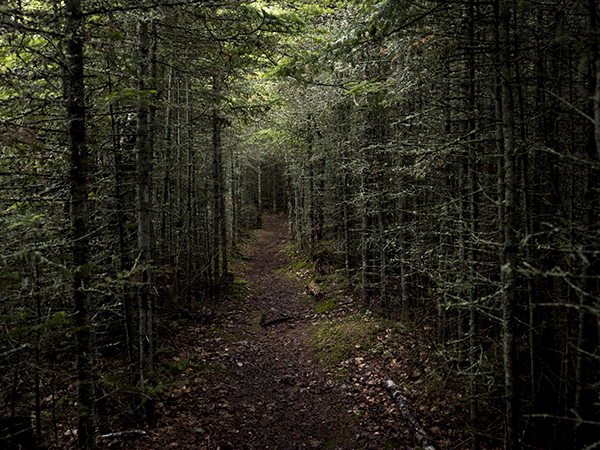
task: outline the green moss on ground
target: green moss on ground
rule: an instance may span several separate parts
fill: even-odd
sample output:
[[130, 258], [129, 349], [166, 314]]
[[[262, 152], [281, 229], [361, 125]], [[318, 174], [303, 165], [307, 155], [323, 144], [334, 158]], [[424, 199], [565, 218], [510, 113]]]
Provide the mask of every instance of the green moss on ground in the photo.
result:
[[309, 329], [312, 343], [316, 351], [316, 355], [322, 366], [330, 366], [338, 364], [351, 356], [357, 349], [363, 351], [371, 347], [377, 332], [377, 327], [375, 323], [370, 321], [363, 316], [356, 315], [352, 315], [339, 320], [320, 320]]
[[316, 303], [314, 306], [314, 309], [315, 313], [320, 315], [331, 311], [335, 309], [337, 305], [342, 300], [335, 298], [330, 298], [325, 301]]

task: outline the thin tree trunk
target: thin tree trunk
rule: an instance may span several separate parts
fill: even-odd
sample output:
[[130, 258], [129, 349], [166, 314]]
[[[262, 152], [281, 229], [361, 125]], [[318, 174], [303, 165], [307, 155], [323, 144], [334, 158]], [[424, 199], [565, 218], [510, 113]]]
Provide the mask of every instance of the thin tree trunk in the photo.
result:
[[[469, 163], [468, 167], [470, 212], [470, 243], [469, 257], [472, 274], [468, 283], [469, 289], [469, 358], [470, 373], [469, 380], [470, 414], [470, 423], [472, 431], [471, 438], [471, 449], [476, 450], [480, 449], [479, 428], [479, 412], [477, 368], [479, 364], [479, 343], [477, 303], [478, 299], [477, 276], [478, 267], [476, 246], [474, 242], [478, 232], [479, 215], [477, 189], [478, 180], [477, 173], [477, 158], [475, 146], [472, 142], [469, 146]], [[468, 131], [470, 137], [476, 130], [476, 102], [475, 79], [476, 75], [475, 56], [475, 0], [470, 0], [469, 9], [468, 37], [469, 41], [468, 66], [469, 74], [468, 97], [468, 110], [469, 116]]]
[[343, 225], [343, 237], [344, 243], [343, 247], [344, 251], [344, 265], [346, 277], [349, 278], [350, 276], [350, 233], [349, 214], [348, 195], [346, 187], [344, 187], [343, 196], [344, 199], [342, 207], [343, 209], [342, 215]]
[[174, 69], [172, 64], [170, 65], [168, 78], [166, 106], [165, 121], [165, 148], [163, 166], [163, 173], [161, 207], [160, 230], [160, 254], [162, 262], [167, 263], [169, 256], [169, 247], [167, 231], [168, 212], [171, 210], [169, 203], [170, 199], [169, 191], [170, 187], [170, 155], [172, 148], [172, 131], [173, 89]]
[[[213, 155], [213, 186], [214, 202], [213, 206], [214, 210], [214, 228], [215, 276], [220, 289], [227, 283], [228, 264], [227, 257], [227, 230], [225, 202], [225, 186], [222, 151], [221, 135], [222, 125], [222, 121], [218, 114], [216, 107], [213, 113], [213, 128], [212, 133]], [[213, 88], [216, 92], [219, 89], [217, 76], [213, 77]]]
[[261, 228], [262, 224], [262, 161], [259, 159], [257, 166], [257, 221], [256, 225]]
[[[150, 39], [148, 22], [143, 18], [138, 20], [138, 47], [139, 57], [137, 70], [138, 84], [137, 130], [136, 147], [137, 169], [138, 246], [141, 285], [138, 291], [139, 309], [140, 367], [140, 382], [143, 387], [149, 385], [153, 378], [153, 302], [151, 292], [152, 236], [151, 211], [152, 196], [151, 187], [152, 160], [153, 152], [149, 126], [151, 113], [145, 93], [148, 88], [149, 77], [151, 70]], [[152, 401], [146, 402], [146, 418], [151, 422], [153, 413]]]
[[[458, 244], [459, 260], [462, 266], [458, 275], [460, 278], [459, 283], [463, 291], [465, 282], [466, 272], [468, 263], [466, 260], [466, 239], [467, 230], [466, 203], [468, 199], [467, 194], [467, 163], [463, 154], [461, 157], [458, 180], [459, 192], [459, 217]], [[457, 313], [457, 363], [460, 368], [465, 364], [465, 352], [467, 336], [465, 327], [467, 319], [467, 315], [464, 307], [459, 307]]]
[[312, 127], [313, 127], [313, 119], [312, 115], [309, 115], [307, 121], [307, 141], [308, 153], [307, 157], [308, 169], [308, 182], [309, 186], [308, 193], [308, 235], [309, 253], [312, 259], [315, 251], [316, 232], [315, 231], [315, 213], [316, 211], [314, 169], [314, 139]]
[[299, 182], [299, 186], [294, 189], [294, 205], [295, 227], [295, 236], [301, 247], [303, 247], [304, 240], [303, 236], [302, 215], [301, 195], [299, 191], [301, 187], [302, 178], [300, 176]]
[[367, 191], [366, 193], [367, 186], [365, 170], [361, 171], [361, 202], [360, 206], [361, 210], [361, 276], [362, 298], [362, 303], [364, 307], [368, 306], [370, 294], [369, 289], [369, 256], [368, 229], [369, 223], [367, 211]]
[[191, 92], [189, 74], [186, 78], [186, 123], [187, 145], [187, 163], [186, 168], [187, 188], [186, 211], [186, 222], [184, 235], [186, 244], [186, 282], [188, 303], [191, 307], [192, 298], [193, 270], [192, 243], [193, 239], [192, 218], [192, 213], [193, 209], [192, 205], [193, 199], [192, 195], [193, 177], [193, 152], [191, 107], [190, 96]]
[[512, 0], [500, 0], [499, 11], [500, 70], [502, 94], [502, 124], [504, 151], [504, 261], [502, 269], [503, 287], [502, 291], [503, 333], [503, 354], [505, 387], [504, 391], [505, 403], [505, 446], [507, 450], [512, 450], [518, 448], [518, 430], [517, 379], [515, 367], [516, 357], [516, 344], [515, 340], [516, 326], [515, 315], [516, 311], [517, 281], [517, 247], [516, 192], [517, 182], [515, 162], [516, 148], [514, 124], [514, 107], [511, 62], [510, 17], [513, 6]]
[[181, 256], [183, 248], [183, 243], [181, 237], [183, 222], [183, 205], [184, 197], [182, 188], [183, 184], [182, 176], [183, 164], [182, 124], [181, 91], [182, 80], [177, 77], [175, 93], [176, 117], [174, 124], [175, 136], [174, 175], [174, 195], [172, 199], [172, 204], [170, 225], [173, 230], [176, 237], [172, 242], [172, 250], [170, 254], [173, 267], [173, 289], [178, 295], [182, 295], [180, 286], [182, 265]]
[[238, 220], [239, 222], [238, 213], [238, 193], [239, 185], [238, 180], [236, 174], [236, 160], [235, 153], [233, 145], [231, 149], [230, 160], [230, 178], [231, 182], [230, 187], [231, 209], [231, 244], [234, 248], [237, 244], [238, 230]]
[[74, 270], [73, 277], [73, 294], [76, 349], [78, 392], [78, 442], [80, 450], [94, 448], [95, 437], [94, 425], [95, 417], [94, 406], [95, 400], [91, 340], [90, 305], [90, 298], [87, 284], [89, 279], [87, 267], [89, 254], [89, 221], [87, 200], [88, 196], [89, 160], [88, 149], [86, 144], [85, 99], [82, 28], [83, 24], [82, 0], [66, 0], [64, 5], [65, 21], [65, 40], [66, 60], [63, 89], [67, 107], [67, 131], [69, 152], [71, 160], [70, 175], [71, 186], [70, 190], [71, 238], [71, 251]]
[[36, 336], [38, 343], [35, 349], [35, 360], [36, 364], [34, 378], [35, 400], [35, 435], [39, 445], [42, 441], [42, 435], [41, 382], [41, 357], [42, 335], [42, 301], [38, 286], [39, 280], [39, 270], [37, 255], [31, 254], [31, 273], [32, 277], [31, 288], [31, 295], [36, 308], [36, 321], [37, 331]]
[[272, 192], [272, 212], [275, 213], [277, 212], [277, 172], [278, 174], [277, 167], [277, 162], [275, 162], [272, 168], [273, 172], [273, 176], [272, 183], [273, 181]]
[[213, 216], [213, 268], [216, 286], [220, 286], [221, 279], [220, 250], [220, 217], [219, 194], [219, 160], [218, 153], [220, 150], [220, 133], [217, 114], [213, 111], [212, 124], [213, 130], [212, 128], [213, 165], [212, 169], [213, 199], [213, 206], [212, 204]]
[[385, 316], [389, 319], [390, 315], [390, 310], [387, 297], [386, 286], [387, 271], [386, 262], [385, 228], [383, 208], [380, 204], [378, 216], [378, 225], [379, 257], [379, 272], [380, 284], [379, 288], [380, 300], [383, 306]]
[[[599, 250], [598, 243], [593, 236], [597, 236], [600, 211], [600, 200], [598, 192], [600, 184], [600, 171], [598, 164], [600, 160], [600, 58], [598, 54], [600, 47], [600, 39], [598, 35], [598, 0], [588, 0], [588, 11], [589, 17], [588, 32], [591, 44], [589, 49], [590, 61], [588, 72], [588, 90], [591, 100], [587, 108], [588, 114], [594, 117], [594, 127], [590, 129], [586, 149], [588, 160], [594, 164], [587, 169], [587, 177], [585, 191], [585, 211], [584, 224], [585, 228], [584, 261], [582, 271], [584, 291], [580, 295], [578, 319], [577, 355], [575, 373], [575, 390], [574, 409], [577, 415], [583, 419], [588, 419], [598, 407], [594, 403], [595, 389], [591, 387], [599, 381], [594, 374], [598, 373], [598, 344], [600, 340], [598, 333], [599, 326], [597, 314], [590, 313], [590, 309], [598, 306], [594, 304], [594, 297], [598, 292], [598, 276], [600, 272], [600, 259], [597, 255]], [[589, 444], [588, 430], [584, 424], [575, 428], [575, 437], [576, 449]]]
[[[400, 267], [401, 301], [401, 318], [402, 322], [408, 323], [410, 319], [410, 309], [411, 305], [410, 290], [408, 275], [408, 234], [406, 231], [408, 227], [408, 217], [407, 210], [408, 206], [407, 183], [403, 174], [401, 172], [398, 188], [400, 193], [399, 206], [399, 234], [398, 238], [400, 242]], [[403, 168], [406, 164], [404, 155], [400, 155], [399, 166]]]
[[[119, 143], [117, 125], [115, 119], [113, 106], [111, 103], [109, 110], [111, 125], [115, 188], [114, 193], [116, 208], [116, 222], [119, 256], [119, 265], [116, 270], [122, 272], [130, 268], [130, 254], [131, 248], [129, 248], [125, 231], [128, 214], [125, 212], [125, 208], [131, 207], [132, 203], [131, 193], [131, 189], [125, 186], [126, 179], [131, 177], [131, 174], [124, 170], [124, 165], [123, 156], [125, 152], [123, 148], [129, 140], [127, 136], [123, 135]], [[123, 300], [123, 309], [127, 355], [130, 368], [135, 363], [134, 356], [135, 341], [134, 308], [131, 294], [127, 285], [124, 285], [121, 289], [121, 293]], [[113, 92], [112, 80], [110, 74], [110, 58], [107, 58], [108, 80], [108, 86], [109, 92]], [[127, 127], [127, 121], [124, 127], [124, 133], [126, 133]]]
[[219, 199], [219, 205], [220, 227], [218, 231], [221, 235], [221, 246], [220, 250], [222, 262], [222, 270], [223, 288], [227, 287], [229, 283], [228, 258], [227, 213], [225, 199], [226, 185], [224, 173], [223, 153], [220, 133], [219, 135], [219, 190], [220, 194]]

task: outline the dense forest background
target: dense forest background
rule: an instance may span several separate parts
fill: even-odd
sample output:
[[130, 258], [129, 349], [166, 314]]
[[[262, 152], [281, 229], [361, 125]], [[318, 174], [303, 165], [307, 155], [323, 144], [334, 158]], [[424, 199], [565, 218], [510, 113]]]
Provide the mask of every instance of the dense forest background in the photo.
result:
[[595, 449], [599, 444], [600, 336], [600, 2], [596, 0], [395, 0], [340, 2], [201, 0], [0, 0], [0, 406], [0, 424], [6, 432], [32, 416], [40, 445], [76, 430], [79, 448], [93, 448], [96, 431], [106, 425], [106, 411], [119, 411], [126, 420], [152, 422], [153, 402], [160, 397], [160, 356], [155, 343], [169, 317], [210, 315], [212, 306], [227, 299], [236, 287], [228, 262], [244, 232], [260, 225], [263, 209], [287, 214], [298, 248], [377, 314], [399, 321], [431, 326], [441, 364], [462, 379], [470, 397], [472, 448], [479, 448], [483, 440], [501, 440], [506, 448]]

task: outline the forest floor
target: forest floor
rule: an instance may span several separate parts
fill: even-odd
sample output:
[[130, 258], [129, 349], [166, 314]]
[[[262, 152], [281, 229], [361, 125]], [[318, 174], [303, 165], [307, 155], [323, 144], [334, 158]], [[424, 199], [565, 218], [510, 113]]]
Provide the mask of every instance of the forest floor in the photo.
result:
[[380, 384], [388, 376], [401, 387], [423, 425], [436, 440], [439, 449], [468, 448], [465, 395], [433, 367], [434, 349], [426, 337], [427, 333], [376, 318], [369, 312], [362, 312], [350, 297], [342, 296], [331, 287], [321, 299], [305, 294], [303, 287], [312, 270], [291, 258], [286, 218], [270, 214], [264, 218], [263, 229], [256, 231], [241, 251], [243, 256], [235, 263], [236, 285], [246, 287], [246, 295], [224, 305], [222, 314], [210, 323], [173, 324], [166, 361], [171, 375], [160, 400], [156, 403], [157, 425], [146, 437], [126, 444], [126, 448], [149, 449], [367, 449], [413, 449], [417, 446], [394, 403]]

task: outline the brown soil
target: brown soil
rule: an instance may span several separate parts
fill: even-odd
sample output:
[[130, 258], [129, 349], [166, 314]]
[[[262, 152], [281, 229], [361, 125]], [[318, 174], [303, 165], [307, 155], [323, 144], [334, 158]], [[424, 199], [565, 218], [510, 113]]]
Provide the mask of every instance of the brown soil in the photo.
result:
[[[156, 406], [158, 425], [149, 435], [126, 445], [141, 449], [282, 449], [313, 448], [318, 449], [415, 448], [415, 444], [393, 403], [379, 385], [383, 376], [392, 376], [399, 383], [414, 375], [414, 369], [395, 359], [387, 362], [357, 353], [338, 365], [337, 370], [343, 369], [343, 377], [331, 367], [323, 368], [316, 360], [309, 336], [310, 326], [318, 319], [300, 285], [285, 274], [278, 274], [274, 270], [287, 264], [284, 250], [288, 241], [286, 220], [278, 216], [265, 216], [263, 229], [256, 232], [245, 252], [250, 261], [238, 264], [237, 276], [253, 284], [251, 291], [239, 304], [231, 306], [228, 314], [216, 325], [187, 325], [179, 328], [172, 338], [172, 364], [182, 363], [183, 370], [173, 376], [173, 381]], [[440, 431], [432, 412], [420, 408], [421, 414], [437, 439], [455, 442], [447, 448], [460, 448], [450, 431]]]

